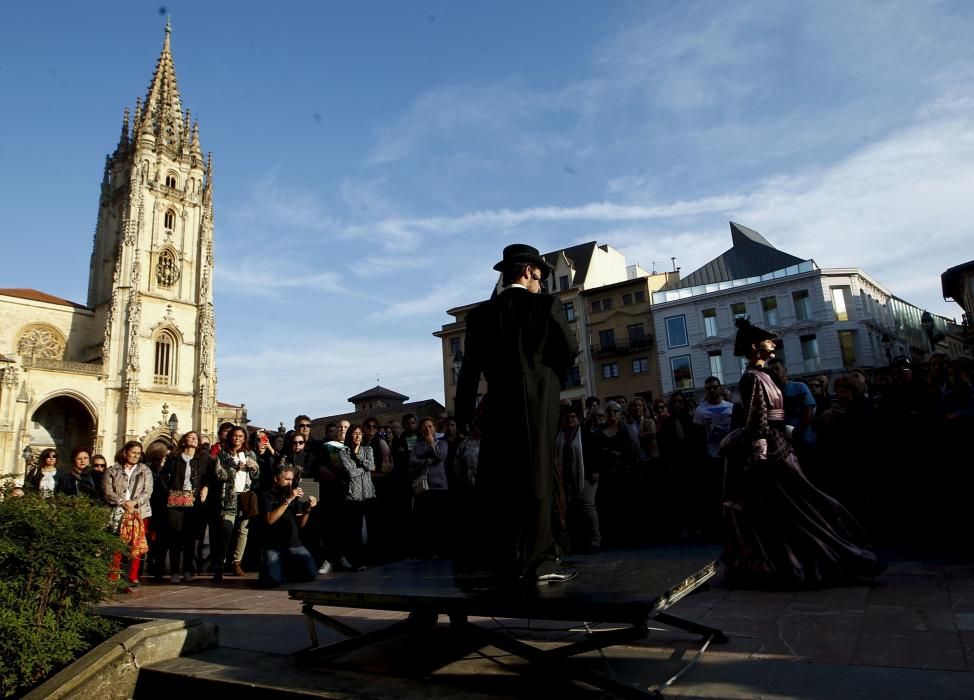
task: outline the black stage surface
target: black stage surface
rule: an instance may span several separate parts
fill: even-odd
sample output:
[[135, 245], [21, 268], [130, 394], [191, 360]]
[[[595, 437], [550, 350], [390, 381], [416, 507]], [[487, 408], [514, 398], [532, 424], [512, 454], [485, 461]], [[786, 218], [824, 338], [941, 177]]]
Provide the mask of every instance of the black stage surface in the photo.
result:
[[[573, 673], [566, 661], [572, 656], [648, 636], [650, 620], [702, 635], [703, 645], [727, 641], [721, 631], [673, 616], [664, 611], [715, 575], [718, 549], [689, 551], [675, 548], [657, 548], [574, 557], [564, 565], [578, 569], [578, 577], [568, 583], [544, 584], [499, 590], [470, 589], [455, 577], [452, 560], [408, 560], [353, 574], [324, 579], [289, 588], [290, 597], [303, 602], [302, 612], [307, 618], [312, 646], [297, 655], [303, 661], [332, 658], [388, 638], [413, 632], [434, 624], [441, 613], [449, 616], [453, 628], [459, 633], [509, 651], [537, 665], [539, 669], [566, 674], [621, 695], [646, 695], [642, 691], [587, 672]], [[624, 625], [608, 631], [593, 630], [585, 640], [545, 650], [468, 621], [470, 617], [573, 621]], [[408, 618], [377, 631], [362, 633], [318, 610], [314, 606], [400, 611], [411, 613]], [[344, 634], [348, 639], [324, 645], [318, 644], [316, 621]]]

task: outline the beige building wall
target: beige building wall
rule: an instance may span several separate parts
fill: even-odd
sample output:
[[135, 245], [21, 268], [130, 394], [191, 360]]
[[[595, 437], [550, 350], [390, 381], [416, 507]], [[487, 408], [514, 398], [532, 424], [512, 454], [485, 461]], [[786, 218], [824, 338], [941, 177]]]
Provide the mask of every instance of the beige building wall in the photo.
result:
[[246, 415], [243, 408], [216, 405], [215, 328], [212, 293], [213, 257], [212, 160], [202, 156], [198, 126], [182, 108], [170, 47], [170, 29], [167, 25], [163, 47], [146, 98], [137, 100], [133, 119], [126, 108], [118, 144], [106, 164], [102, 178], [86, 305], [76, 304], [33, 290], [0, 290], [0, 472], [20, 476], [25, 469], [24, 449], [58, 448], [60, 466], [67, 467], [71, 448], [87, 445], [111, 458], [126, 440], [170, 441], [169, 418], [175, 413], [181, 432], [192, 428], [210, 436], [216, 433], [218, 415]]

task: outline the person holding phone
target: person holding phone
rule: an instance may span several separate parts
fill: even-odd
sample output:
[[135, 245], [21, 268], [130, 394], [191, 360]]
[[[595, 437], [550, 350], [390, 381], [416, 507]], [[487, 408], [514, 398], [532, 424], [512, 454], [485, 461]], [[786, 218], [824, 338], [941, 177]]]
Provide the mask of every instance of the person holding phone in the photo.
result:
[[[300, 531], [307, 523], [311, 509], [317, 507], [317, 500], [312, 496], [305, 496], [303, 489], [293, 486], [294, 468], [285, 462], [276, 472], [272, 489], [260, 495], [260, 517], [263, 526], [260, 530], [260, 565], [258, 583], [261, 587], [270, 588], [278, 586], [286, 581], [297, 582], [315, 580], [317, 573], [317, 566], [313, 557], [301, 541]], [[294, 572], [293, 578], [287, 578], [286, 572]]]

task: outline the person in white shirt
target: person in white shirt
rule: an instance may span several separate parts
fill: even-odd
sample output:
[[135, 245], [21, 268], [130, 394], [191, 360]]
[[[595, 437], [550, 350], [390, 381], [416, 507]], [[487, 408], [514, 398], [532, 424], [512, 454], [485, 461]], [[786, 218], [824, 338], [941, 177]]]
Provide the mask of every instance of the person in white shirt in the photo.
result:
[[698, 438], [703, 442], [699, 487], [695, 492], [696, 496], [690, 500], [689, 524], [695, 535], [700, 536], [706, 533], [716, 533], [719, 528], [720, 505], [723, 476], [723, 458], [719, 456], [720, 442], [732, 430], [733, 404], [722, 397], [721, 390], [721, 381], [716, 377], [710, 376], [704, 382], [705, 394], [704, 400], [696, 408], [693, 415], [693, 423], [698, 429]]

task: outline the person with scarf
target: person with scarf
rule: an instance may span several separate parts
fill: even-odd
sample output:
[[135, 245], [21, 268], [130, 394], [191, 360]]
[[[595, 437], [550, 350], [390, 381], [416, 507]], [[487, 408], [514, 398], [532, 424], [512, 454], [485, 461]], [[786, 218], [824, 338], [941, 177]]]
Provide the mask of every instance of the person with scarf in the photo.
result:
[[113, 508], [110, 528], [120, 536], [125, 547], [125, 551], [116, 552], [113, 558], [110, 579], [118, 580], [123, 554], [129, 561], [126, 592], [130, 592], [139, 586], [139, 573], [142, 555], [148, 551], [145, 533], [146, 525], [152, 514], [150, 502], [153, 486], [153, 476], [149, 468], [141, 461], [143, 449], [139, 441], [128, 441], [118, 453], [115, 465], [108, 469], [103, 480], [105, 502]]

